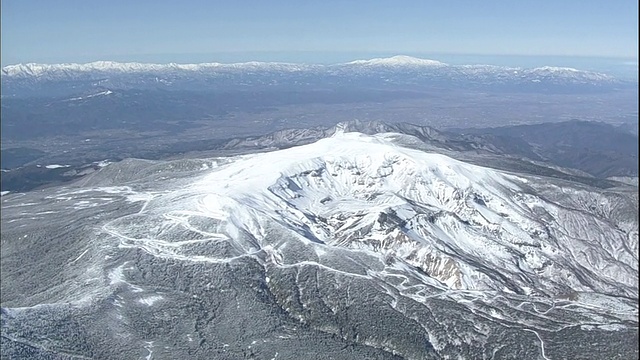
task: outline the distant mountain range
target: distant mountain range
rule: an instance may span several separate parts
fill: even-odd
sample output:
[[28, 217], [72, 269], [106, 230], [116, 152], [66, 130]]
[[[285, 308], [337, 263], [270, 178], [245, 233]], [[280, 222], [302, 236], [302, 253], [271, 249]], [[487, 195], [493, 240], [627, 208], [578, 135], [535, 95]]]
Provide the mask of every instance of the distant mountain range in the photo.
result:
[[72, 93], [89, 89], [188, 89], [195, 90], [206, 89], [215, 90], [219, 89], [267, 87], [271, 88], [320, 86], [375, 87], [417, 89], [428, 87], [454, 88], [459, 87], [486, 88], [513, 91], [551, 91], [572, 92], [612, 90], [626, 86], [632, 86], [632, 82], [615, 78], [606, 74], [563, 67], [550, 67], [527, 68], [484, 65], [451, 65], [437, 61], [404, 56], [388, 57], [329, 65], [267, 62], [179, 64], [122, 63], [109, 61], [100, 61], [84, 64], [24, 64], [12, 65], [2, 68], [2, 84], [3, 96], [22, 96], [54, 90], [58, 93]]

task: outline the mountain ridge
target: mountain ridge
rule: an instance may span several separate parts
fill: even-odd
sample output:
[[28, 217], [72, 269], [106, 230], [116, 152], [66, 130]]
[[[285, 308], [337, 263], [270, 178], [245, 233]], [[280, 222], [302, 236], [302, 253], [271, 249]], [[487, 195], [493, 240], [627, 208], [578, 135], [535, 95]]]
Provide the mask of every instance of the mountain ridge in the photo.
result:
[[365, 60], [356, 60], [348, 62], [326, 65], [309, 63], [269, 62], [254, 61], [233, 63], [206, 62], [202, 63], [166, 63], [120, 62], [103, 60], [85, 63], [64, 63], [54, 64], [32, 63], [21, 63], [2, 67], [2, 75], [10, 77], [41, 76], [49, 72], [62, 72], [66, 71], [87, 72], [132, 72], [195, 71], [207, 71], [241, 69], [294, 71], [330, 69], [355, 66], [364, 67], [417, 68], [432, 69], [444, 68], [453, 69], [473, 69], [477, 71], [499, 70], [506, 71], [524, 71], [532, 73], [563, 75], [574, 74], [587, 74], [594, 79], [603, 80], [611, 80], [615, 79], [607, 74], [566, 67], [545, 66], [532, 68], [486, 65], [452, 65], [435, 60], [425, 59], [402, 55], [398, 55], [386, 58], [376, 58]]

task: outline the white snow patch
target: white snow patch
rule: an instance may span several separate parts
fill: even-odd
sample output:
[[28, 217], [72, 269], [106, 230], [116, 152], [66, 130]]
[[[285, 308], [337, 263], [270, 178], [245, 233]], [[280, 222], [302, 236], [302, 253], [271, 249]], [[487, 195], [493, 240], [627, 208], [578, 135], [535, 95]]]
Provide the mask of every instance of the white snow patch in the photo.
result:
[[125, 284], [131, 288], [133, 292], [138, 293], [144, 291], [143, 289], [126, 281], [125, 276], [123, 271], [125, 266], [128, 263], [124, 263], [119, 266], [114, 268], [109, 272], [108, 277], [110, 281], [110, 285], [114, 285]]
[[606, 324], [604, 325], [599, 325], [598, 328], [609, 331], [619, 331], [623, 330], [628, 329], [628, 327], [621, 324]]
[[108, 90], [97, 93], [89, 95], [82, 97], [78, 97], [70, 98], [64, 101], [74, 101], [81, 100], [89, 98], [93, 98], [93, 97], [109, 95], [113, 93], [112, 91]]
[[86, 254], [89, 250], [90, 249], [86, 249], [85, 251], [81, 253], [78, 257], [69, 263], [70, 264], [72, 264], [76, 262]]
[[116, 285], [120, 283], [126, 283], [123, 271], [124, 264], [115, 268], [110, 271], [108, 276], [110, 280], [110, 284], [112, 285]]
[[153, 349], [152, 351], [153, 346], [154, 342], [155, 341], [147, 341], [146, 340], [145, 345], [146, 343], [145, 348], [148, 352], [148, 355], [146, 356], [146, 360], [151, 360], [152, 358]]
[[155, 295], [156, 296], [151, 296], [139, 299], [138, 302], [145, 305], [150, 306], [151, 306], [156, 302], [160, 300], [164, 299], [163, 296]]

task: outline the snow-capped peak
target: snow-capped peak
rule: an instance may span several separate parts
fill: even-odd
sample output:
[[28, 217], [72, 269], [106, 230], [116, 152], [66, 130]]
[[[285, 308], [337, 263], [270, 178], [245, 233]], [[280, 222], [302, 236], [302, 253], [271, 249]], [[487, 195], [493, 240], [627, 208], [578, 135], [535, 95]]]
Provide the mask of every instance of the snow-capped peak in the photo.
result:
[[523, 70], [531, 74], [547, 76], [552, 76], [566, 78], [581, 78], [586, 80], [599, 81], [610, 81], [615, 79], [608, 75], [601, 73], [581, 70], [569, 67], [544, 66], [526, 70]]
[[340, 134], [344, 134], [348, 126], [346, 122], [342, 122], [335, 125], [335, 131], [333, 136], [339, 136]]
[[568, 67], [563, 67], [547, 66], [544, 66], [533, 69], [534, 70], [552, 72], [579, 72], [580, 70], [574, 68]]
[[[535, 283], [537, 293], [556, 295], [567, 287], [580, 291], [617, 292], [626, 296], [636, 296], [637, 260], [628, 249], [635, 248], [633, 233], [628, 234], [584, 211], [561, 206], [523, 190], [523, 186], [535, 188], [538, 180], [518, 177], [508, 173], [462, 162], [441, 154], [425, 152], [401, 146], [397, 141], [398, 133], [383, 133], [372, 136], [353, 132], [338, 132], [332, 136], [307, 145], [271, 152], [241, 156], [204, 174], [171, 196], [180, 201], [158, 200], [158, 204], [170, 207], [160, 212], [185, 210], [229, 224], [226, 229], [239, 244], [236, 248], [257, 248], [257, 240], [264, 239], [262, 230], [277, 224], [318, 244], [390, 253], [423, 270], [433, 278], [451, 288], [473, 290], [499, 290], [506, 287], [517, 293], [527, 294]], [[579, 276], [585, 267], [594, 274], [603, 273], [586, 283], [580, 281]], [[594, 241], [605, 245], [588, 255], [578, 255]], [[488, 275], [487, 271], [507, 274], [503, 276]], [[594, 229], [586, 230], [579, 224], [587, 224]], [[165, 256], [175, 256], [174, 249]], [[244, 239], [240, 234], [251, 235]]]
[[424, 59], [403, 55], [392, 56], [394, 57], [382, 58], [376, 58], [368, 60], [358, 60], [347, 63], [349, 65], [381, 66], [447, 66], [448, 64], [437, 61], [436, 60]]

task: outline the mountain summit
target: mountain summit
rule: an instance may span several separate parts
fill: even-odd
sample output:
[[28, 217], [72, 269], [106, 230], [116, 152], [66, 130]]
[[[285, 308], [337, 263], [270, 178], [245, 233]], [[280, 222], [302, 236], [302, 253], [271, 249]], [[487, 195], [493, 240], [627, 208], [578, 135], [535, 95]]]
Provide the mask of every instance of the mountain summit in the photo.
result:
[[357, 65], [380, 66], [430, 66], [437, 67], [448, 66], [448, 64], [440, 62], [435, 60], [423, 59], [409, 56], [401, 55], [385, 58], [376, 58], [368, 60], [358, 60], [346, 63], [349, 65]]

